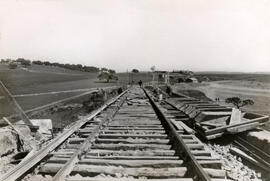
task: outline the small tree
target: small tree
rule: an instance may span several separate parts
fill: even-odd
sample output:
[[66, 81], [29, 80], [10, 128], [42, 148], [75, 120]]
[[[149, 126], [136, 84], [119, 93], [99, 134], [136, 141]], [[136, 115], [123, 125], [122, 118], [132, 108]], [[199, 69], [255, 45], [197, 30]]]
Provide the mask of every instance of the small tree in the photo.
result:
[[118, 80], [118, 77], [114, 74], [104, 71], [103, 71], [99, 73], [98, 78], [100, 80], [105, 80], [107, 83], [111, 80]]
[[132, 69], [132, 73], [139, 73], [139, 70], [137, 69]]
[[101, 68], [102, 73], [103, 72], [108, 71], [108, 69], [106, 68]]
[[32, 61], [33, 64], [39, 65], [43, 65], [43, 62], [39, 60]]
[[10, 62], [8, 66], [9, 68], [10, 69], [16, 69], [17, 68], [17, 64], [15, 62], [11, 62], [11, 64]]
[[44, 65], [49, 66], [52, 64], [48, 61], [46, 61], [45, 60]]
[[239, 97], [228, 97], [230, 98], [226, 98], [225, 102], [228, 103], [230, 103], [237, 107], [238, 109], [244, 106], [249, 105], [253, 105], [254, 103], [254, 101], [250, 99], [241, 100]]
[[108, 72], [111, 74], [115, 74], [117, 72], [115, 70], [109, 69], [108, 68]]
[[26, 67], [31, 65], [31, 61], [29, 60], [27, 60], [23, 58], [18, 58], [16, 61], [21, 63], [22, 66]]

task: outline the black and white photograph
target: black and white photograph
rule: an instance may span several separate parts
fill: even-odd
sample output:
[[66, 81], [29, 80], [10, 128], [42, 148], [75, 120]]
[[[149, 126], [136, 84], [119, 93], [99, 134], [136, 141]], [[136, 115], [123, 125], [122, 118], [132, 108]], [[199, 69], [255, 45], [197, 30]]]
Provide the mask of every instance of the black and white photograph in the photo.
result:
[[0, 181], [270, 181], [270, 0], [0, 0]]

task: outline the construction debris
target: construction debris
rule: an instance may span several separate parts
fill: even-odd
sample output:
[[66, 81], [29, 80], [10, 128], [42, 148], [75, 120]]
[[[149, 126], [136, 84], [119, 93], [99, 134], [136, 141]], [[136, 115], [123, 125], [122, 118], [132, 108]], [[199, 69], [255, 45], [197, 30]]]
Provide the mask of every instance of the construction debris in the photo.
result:
[[0, 157], [16, 152], [18, 148], [17, 149], [17, 144], [18, 138], [16, 134], [13, 130], [8, 127], [3, 127], [5, 128], [0, 128]]
[[225, 134], [234, 134], [242, 132], [253, 129], [269, 121], [269, 116], [252, 113], [241, 112], [240, 110], [233, 108], [218, 105], [210, 101], [202, 101], [197, 99], [186, 97], [182, 97], [178, 98], [170, 98], [165, 101], [184, 113], [189, 116], [189, 120], [184, 123], [195, 127], [196, 131], [209, 140], [214, 139], [220, 137]]
[[208, 144], [209, 147], [218, 154], [222, 157], [223, 164], [222, 165], [223, 169], [226, 170], [227, 174], [227, 178], [236, 181], [262, 181], [261, 178], [261, 174], [260, 172], [256, 172], [245, 165], [243, 163], [241, 158], [232, 154], [231, 153], [231, 145], [223, 146], [215, 144]]

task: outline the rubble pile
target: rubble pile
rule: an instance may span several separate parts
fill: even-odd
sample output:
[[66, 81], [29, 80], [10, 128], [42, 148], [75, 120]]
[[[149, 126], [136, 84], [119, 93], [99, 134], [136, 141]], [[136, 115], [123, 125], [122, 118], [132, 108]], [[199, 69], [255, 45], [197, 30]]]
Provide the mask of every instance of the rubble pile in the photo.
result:
[[14, 154], [18, 151], [17, 140], [18, 142], [18, 137], [14, 131], [8, 127], [6, 127], [0, 129], [0, 168], [0, 175], [4, 174], [7, 170], [11, 168], [13, 166], [10, 164], [9, 163], [11, 159], [13, 153]]
[[17, 137], [13, 130], [8, 127], [5, 127], [0, 129], [0, 146], [1, 144], [0, 151], [0, 157], [2, 157], [9, 154], [14, 153], [17, 149]]
[[230, 179], [237, 181], [260, 181], [262, 180], [260, 171], [259, 173], [251, 169], [242, 163], [242, 159], [241, 158], [231, 154], [229, 150], [233, 146], [229, 145], [223, 146], [216, 144], [208, 144], [209, 148], [219, 155], [222, 159], [223, 161], [223, 169], [226, 170], [227, 174], [227, 178]]

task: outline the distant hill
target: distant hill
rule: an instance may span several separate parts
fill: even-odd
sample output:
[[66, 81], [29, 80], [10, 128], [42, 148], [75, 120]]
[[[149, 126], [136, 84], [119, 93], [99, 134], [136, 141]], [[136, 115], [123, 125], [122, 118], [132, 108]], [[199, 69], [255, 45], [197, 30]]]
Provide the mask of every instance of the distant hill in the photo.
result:
[[84, 72], [76, 70], [72, 70], [60, 67], [54, 66], [50, 66], [40, 65], [32, 64], [31, 66], [27, 67], [28, 68], [24, 70], [26, 70], [39, 73], [52, 73], [63, 74], [67, 74], [72, 75], [70, 74], [79, 75], [84, 74], [88, 72]]
[[221, 71], [198, 71], [194, 73], [197, 74], [270, 74], [270, 72], [235, 72]]
[[270, 81], [270, 73], [248, 73], [230, 72], [197, 72], [195, 73], [197, 77], [199, 76], [203, 76], [207, 77], [210, 81], [214, 81], [229, 80], [241, 80], [250, 81], [265, 82], [269, 83]]

